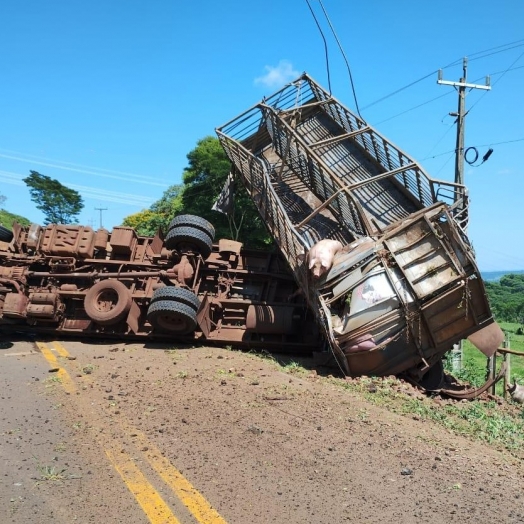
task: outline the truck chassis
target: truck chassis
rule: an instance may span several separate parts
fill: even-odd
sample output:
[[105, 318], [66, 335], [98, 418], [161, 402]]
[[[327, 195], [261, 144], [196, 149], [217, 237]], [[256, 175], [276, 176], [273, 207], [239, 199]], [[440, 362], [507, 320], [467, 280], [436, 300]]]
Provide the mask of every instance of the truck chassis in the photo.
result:
[[194, 215], [179, 215], [172, 220], [165, 238], [159, 233], [153, 237], [140, 237], [132, 228], [116, 227], [110, 231], [75, 225], [22, 226], [14, 223], [12, 233], [4, 228], [0, 232], [0, 332], [28, 332], [70, 335], [78, 337], [132, 338], [192, 342], [305, 353], [319, 349], [323, 339], [285, 261], [280, 254], [244, 249], [241, 243], [225, 239], [214, 242], [214, 228], [208, 221]]

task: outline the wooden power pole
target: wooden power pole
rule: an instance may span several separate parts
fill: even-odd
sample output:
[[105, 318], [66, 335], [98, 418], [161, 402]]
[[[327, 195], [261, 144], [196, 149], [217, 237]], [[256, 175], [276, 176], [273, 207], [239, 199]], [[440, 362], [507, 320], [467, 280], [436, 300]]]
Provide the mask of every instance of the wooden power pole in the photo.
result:
[[100, 211], [100, 228], [103, 228], [102, 217], [102, 212], [108, 209], [109, 208], [99, 208], [95, 207], [94, 209]]
[[[466, 90], [476, 89], [491, 90], [489, 75], [486, 79], [485, 85], [471, 84], [467, 82], [467, 70], [468, 60], [465, 56], [463, 59], [463, 76], [458, 82], [442, 80], [442, 70], [439, 70], [437, 83], [443, 85], [450, 85], [456, 88], [458, 92], [458, 109], [456, 113], [449, 114], [456, 117], [457, 131], [455, 157], [455, 178], [454, 183], [464, 185], [464, 148], [465, 126], [465, 118], [467, 114], [465, 106]], [[462, 190], [455, 191], [455, 201], [460, 200], [464, 195]]]
[[[467, 70], [468, 60], [466, 56], [463, 59], [463, 75], [458, 82], [442, 80], [442, 70], [439, 70], [437, 83], [443, 85], [450, 85], [456, 88], [458, 92], [458, 109], [456, 113], [450, 113], [450, 116], [456, 117], [457, 129], [455, 156], [455, 177], [454, 182], [462, 187], [455, 188], [455, 202], [462, 201], [465, 197], [463, 186], [464, 186], [464, 156], [465, 118], [467, 114], [465, 101], [466, 97], [466, 90], [476, 89], [491, 90], [489, 75], [487, 76], [485, 85], [480, 85], [467, 83]], [[452, 363], [454, 372], [462, 369], [462, 341], [454, 346], [452, 353]], [[467, 228], [467, 216], [463, 215], [468, 211], [465, 209], [459, 209], [458, 211]]]

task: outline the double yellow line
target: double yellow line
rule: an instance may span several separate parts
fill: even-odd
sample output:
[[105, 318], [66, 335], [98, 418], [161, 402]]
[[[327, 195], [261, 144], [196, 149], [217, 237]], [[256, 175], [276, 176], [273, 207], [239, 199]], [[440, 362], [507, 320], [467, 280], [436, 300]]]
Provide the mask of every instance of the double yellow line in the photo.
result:
[[[141, 432], [122, 419], [120, 424], [127, 434], [133, 434], [137, 443], [142, 450], [148, 450], [143, 454], [151, 467], [170, 488], [199, 524], [227, 524], [223, 518], [186, 478], [164, 457], [159, 449]], [[180, 522], [163, 498], [148, 480], [131, 456], [121, 450], [116, 451], [108, 442], [102, 442], [105, 453], [112, 465], [118, 472], [129, 490], [133, 495], [147, 517], [152, 524], [179, 524]], [[57, 357], [68, 358], [70, 355], [60, 342], [52, 341], [52, 350], [47, 344], [36, 342], [37, 347], [48, 362], [52, 369], [57, 369], [57, 374], [65, 391], [71, 394], [76, 393], [77, 389], [76, 385]]]

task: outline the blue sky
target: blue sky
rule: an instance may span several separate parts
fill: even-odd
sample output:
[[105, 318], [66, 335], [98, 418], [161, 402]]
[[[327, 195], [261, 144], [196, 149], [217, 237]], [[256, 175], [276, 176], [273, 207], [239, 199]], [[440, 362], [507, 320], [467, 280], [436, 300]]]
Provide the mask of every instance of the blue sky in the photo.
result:
[[[1, 74], [0, 91], [0, 193], [8, 198], [4, 207], [39, 223], [44, 218], [31, 201], [23, 179], [33, 169], [79, 191], [86, 205], [78, 219], [82, 224], [110, 228], [121, 223], [124, 217], [150, 206], [170, 184], [180, 183], [188, 152], [204, 137], [305, 71], [327, 89], [328, 75], [323, 41], [306, 0], [267, 0], [263, 3], [234, 0], [185, 2], [173, 0], [4, 0], [0, 5]], [[462, 58], [468, 56], [468, 82], [482, 84], [490, 74], [492, 91], [471, 90], [467, 96], [466, 147], [477, 147], [481, 157], [491, 146], [495, 151], [487, 162], [478, 167], [466, 166], [465, 177], [472, 203], [469, 233], [482, 271], [524, 269], [523, 215], [524, 173], [522, 154], [524, 147], [524, 2], [517, 0], [486, 1], [442, 0], [438, 2], [371, 0], [362, 3], [348, 0], [308, 0], [327, 41], [330, 82], [334, 96], [354, 111], [356, 107], [342, 50], [350, 64], [359, 109], [365, 120], [423, 165], [433, 178], [454, 180], [455, 124], [449, 113], [457, 110], [457, 94], [453, 87], [437, 85], [437, 70], [442, 67], [445, 80], [458, 81], [462, 73]], [[321, 6], [326, 11], [337, 38], [333, 34]]]

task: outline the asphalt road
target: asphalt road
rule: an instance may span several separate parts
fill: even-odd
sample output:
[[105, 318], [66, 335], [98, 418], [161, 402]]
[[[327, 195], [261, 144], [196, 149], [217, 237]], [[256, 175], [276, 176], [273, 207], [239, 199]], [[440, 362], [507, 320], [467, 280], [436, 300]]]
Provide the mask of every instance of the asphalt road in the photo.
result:
[[[89, 375], [94, 367], [91, 363], [78, 370], [77, 358], [69, 353], [70, 347], [77, 356], [90, 350], [80, 343], [19, 341], [0, 342], [0, 373], [1, 395], [0, 412], [1, 428], [0, 465], [0, 523], [70, 523], [75, 522], [118, 523], [190, 523], [201, 522], [226, 523], [174, 467], [163, 461], [160, 453], [148, 461], [136, 454], [155, 447], [145, 436], [119, 418], [115, 425], [89, 408]], [[130, 446], [130, 434], [136, 443], [135, 447]]]
[[[456, 435], [436, 424], [371, 403], [346, 388], [343, 380], [319, 376], [314, 368], [278, 367], [272, 359], [221, 348], [125, 343], [83, 343], [79, 341], [4, 341], [0, 342], [0, 524], [141, 523], [220, 524], [330, 524], [342, 522], [382, 524], [511, 523], [524, 522], [522, 487], [524, 471], [520, 452], [510, 453]], [[411, 396], [421, 395], [407, 384], [396, 384], [396, 391]]]

